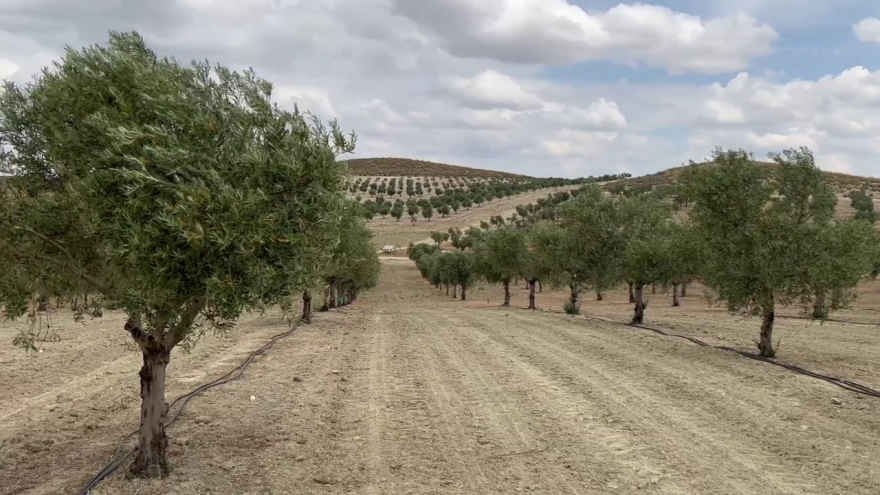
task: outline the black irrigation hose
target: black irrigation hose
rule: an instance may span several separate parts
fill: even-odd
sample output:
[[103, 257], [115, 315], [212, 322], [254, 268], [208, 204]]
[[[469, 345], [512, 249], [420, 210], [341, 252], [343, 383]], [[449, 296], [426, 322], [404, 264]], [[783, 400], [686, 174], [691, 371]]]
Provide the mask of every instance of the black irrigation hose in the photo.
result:
[[661, 335], [685, 339], [703, 347], [712, 348], [732, 352], [751, 359], [782, 367], [794, 372], [817, 379], [822, 380], [849, 391], [873, 397], [880, 398], [880, 391], [871, 388], [861, 384], [847, 380], [826, 375], [808, 370], [804, 368], [791, 364], [785, 363], [750, 352], [728, 346], [711, 345], [694, 337], [671, 333], [661, 329], [643, 325], [621, 323], [612, 320], [585, 315], [586, 318], [647, 330], [654, 332]]
[[[180, 406], [166, 423], [165, 427], [168, 428], [174, 424], [190, 400], [206, 391], [218, 386], [239, 379], [255, 358], [271, 349], [277, 341], [292, 334], [297, 328], [299, 324], [293, 324], [290, 329], [274, 336], [263, 346], [249, 355], [244, 361], [225, 375], [211, 382], [204, 384], [174, 400], [169, 406], [169, 410], [179, 402]], [[77, 495], [90, 495], [90, 491], [106, 478], [114, 472], [130, 457], [134, 454], [136, 448], [130, 450], [123, 455], [121, 453], [125, 443], [131, 438], [137, 434], [139, 430], [135, 430], [122, 439], [118, 444], [113, 460], [104, 467], [79, 491]]]
[[880, 323], [874, 322], [863, 322], [848, 320], [844, 320], [828, 318], [823, 319], [819, 318], [814, 318], [802, 316], [798, 316], [776, 315], [776, 318], [792, 319], [796, 319], [816, 321], [824, 322], [824, 321], [840, 323], [859, 325], [876, 326], [880, 326]]

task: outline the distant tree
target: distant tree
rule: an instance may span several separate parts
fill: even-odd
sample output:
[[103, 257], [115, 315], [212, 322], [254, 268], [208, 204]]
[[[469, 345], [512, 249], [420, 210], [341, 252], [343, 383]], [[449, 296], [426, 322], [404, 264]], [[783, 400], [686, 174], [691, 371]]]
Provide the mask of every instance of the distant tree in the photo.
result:
[[444, 217], [448, 216], [451, 212], [451, 210], [450, 206], [446, 204], [442, 204], [439, 208], [438, 210], [441, 214]]
[[473, 284], [475, 280], [474, 263], [474, 258], [473, 253], [465, 252], [454, 252], [446, 255], [449, 261], [447, 266], [448, 274], [447, 279], [453, 284], [461, 288], [460, 297], [462, 301], [466, 300], [466, 292]]
[[382, 203], [378, 208], [378, 212], [382, 217], [383, 219], [387, 217], [388, 213], [389, 215], [391, 211], [391, 209], [388, 203]]
[[412, 218], [410, 219], [415, 220], [416, 216], [419, 213], [420, 209], [419, 205], [415, 203], [410, 203], [406, 206], [407, 210], [407, 214]]
[[671, 246], [675, 239], [672, 237], [673, 229], [669, 215], [671, 209], [652, 196], [637, 195], [620, 202], [624, 246], [620, 256], [620, 268], [623, 278], [633, 282], [634, 294], [634, 315], [630, 323], [637, 325], [644, 323], [644, 313], [648, 304], [642, 292], [645, 286], [664, 282], [672, 262]]
[[404, 214], [404, 210], [402, 205], [395, 205], [391, 210], [390, 212], [391, 216], [397, 220], [399, 222]]
[[502, 284], [504, 291], [504, 301], [503, 306], [510, 306], [510, 283], [522, 270], [526, 249], [526, 239], [525, 232], [519, 229], [507, 228], [494, 231], [487, 235], [484, 241], [477, 245], [474, 250], [475, 258], [475, 269], [478, 275], [491, 284]]
[[422, 215], [428, 222], [432, 218], [434, 211], [433, 207], [429, 202], [422, 207]]

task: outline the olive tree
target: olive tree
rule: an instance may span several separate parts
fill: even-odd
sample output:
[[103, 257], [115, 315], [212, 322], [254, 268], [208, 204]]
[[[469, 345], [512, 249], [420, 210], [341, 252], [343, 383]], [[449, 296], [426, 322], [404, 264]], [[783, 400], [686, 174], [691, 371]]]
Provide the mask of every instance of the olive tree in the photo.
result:
[[[351, 302], [360, 290], [375, 285], [379, 270], [379, 260], [372, 242], [373, 235], [357, 213], [357, 205], [346, 200], [332, 223], [327, 226], [331, 237], [332, 247], [329, 251], [329, 258], [320, 268], [323, 273], [322, 287], [323, 291], [323, 304], [320, 311], [325, 311]], [[311, 291], [305, 291], [303, 297], [303, 321], [311, 322]]]
[[618, 261], [622, 277], [633, 282], [634, 312], [631, 324], [638, 325], [644, 323], [644, 313], [648, 303], [642, 291], [647, 284], [663, 283], [667, 271], [671, 265], [671, 246], [673, 242], [671, 220], [667, 206], [648, 195], [635, 195], [620, 202], [622, 248]]
[[[717, 299], [726, 301], [730, 310], [748, 309], [762, 316], [762, 322], [758, 348], [762, 356], [773, 357], [776, 353], [772, 340], [776, 306], [789, 304], [816, 290], [829, 288], [822, 279], [834, 266], [826, 264], [828, 259], [853, 251], [845, 247], [854, 237], [841, 240], [821, 239], [819, 232], [833, 215], [836, 198], [827, 180], [817, 166], [809, 149], [801, 148], [770, 155], [777, 166], [773, 172], [754, 162], [753, 155], [743, 150], [715, 150], [711, 166], [693, 167], [685, 171], [682, 178], [687, 196], [692, 202], [691, 218], [705, 248], [701, 279], [717, 293]], [[827, 250], [828, 256], [816, 257], [817, 249]]]
[[138, 452], [130, 471], [137, 476], [158, 476], [168, 472], [165, 389], [166, 368], [176, 345], [190, 343], [210, 329], [227, 330], [244, 310], [277, 303], [288, 305], [312, 283], [328, 249], [325, 231], [344, 189], [345, 167], [336, 156], [354, 150], [354, 136], [346, 137], [334, 122], [327, 128], [295, 109], [288, 111], [271, 104], [272, 85], [250, 71], [239, 72], [197, 61], [189, 65], [154, 55], [137, 33], [111, 33], [108, 45], [67, 50], [62, 60], [23, 87], [6, 81], [0, 99], [0, 172], [10, 174], [9, 192], [0, 206], [0, 303], [10, 319], [23, 315], [32, 294], [47, 291], [67, 295], [94, 293], [94, 305], [126, 312], [125, 330], [141, 351], [143, 364], [140, 370], [141, 404]]
[[526, 247], [526, 239], [525, 232], [520, 229], [508, 228], [502, 228], [488, 234], [483, 241], [474, 248], [475, 262], [475, 269], [478, 275], [490, 283], [495, 284], [499, 283], [503, 285], [504, 291], [504, 299], [503, 306], [510, 306], [510, 283], [522, 270]]
[[[614, 286], [620, 280], [619, 259], [623, 243], [621, 227], [622, 213], [617, 200], [604, 196], [601, 186], [589, 185], [576, 196], [559, 208], [559, 222], [568, 234], [565, 244], [554, 256], [554, 261], [565, 260], [554, 267], [567, 269], [579, 284], [592, 287], [598, 294]], [[570, 295], [570, 304], [576, 303], [576, 286]]]

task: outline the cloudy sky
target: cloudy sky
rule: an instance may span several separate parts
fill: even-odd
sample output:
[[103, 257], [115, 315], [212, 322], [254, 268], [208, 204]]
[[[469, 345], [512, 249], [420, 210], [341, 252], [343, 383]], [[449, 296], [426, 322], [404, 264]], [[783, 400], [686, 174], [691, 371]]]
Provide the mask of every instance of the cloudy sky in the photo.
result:
[[814, 150], [823, 169], [880, 177], [880, 3], [867, 0], [656, 0], [652, 3], [571, 0], [0, 0], [0, 78], [23, 81], [59, 56], [64, 46], [105, 42], [108, 30], [138, 30], [156, 51], [186, 59], [206, 59], [236, 68], [254, 67], [258, 74], [274, 82], [279, 103], [299, 105], [325, 118], [333, 117], [360, 136], [356, 157], [394, 156], [416, 158], [544, 176], [576, 176], [627, 171], [638, 176], [707, 157], [714, 147], [744, 147], [758, 154], [804, 144]]

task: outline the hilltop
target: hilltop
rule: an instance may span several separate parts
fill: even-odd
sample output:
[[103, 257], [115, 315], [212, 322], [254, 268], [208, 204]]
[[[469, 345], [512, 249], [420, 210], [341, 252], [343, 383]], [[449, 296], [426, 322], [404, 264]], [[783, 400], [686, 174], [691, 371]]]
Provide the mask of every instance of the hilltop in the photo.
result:
[[383, 157], [379, 158], [362, 158], [346, 160], [352, 175], [357, 176], [420, 176], [443, 177], [459, 177], [497, 179], [514, 179], [521, 180], [533, 178], [529, 176], [499, 171], [473, 168], [462, 166], [445, 164], [415, 159]]
[[[701, 162], [672, 168], [652, 174], [620, 180], [605, 186], [607, 190], [618, 190], [625, 187], [635, 189], [672, 186], [677, 183], [678, 175], [687, 168], [711, 165], [711, 162]], [[858, 176], [834, 172], [823, 171], [823, 173], [839, 193], [844, 194], [850, 191], [864, 189], [874, 192], [880, 192], [880, 178]], [[755, 162], [766, 167], [770, 170], [779, 166], [776, 163], [761, 161]]]

